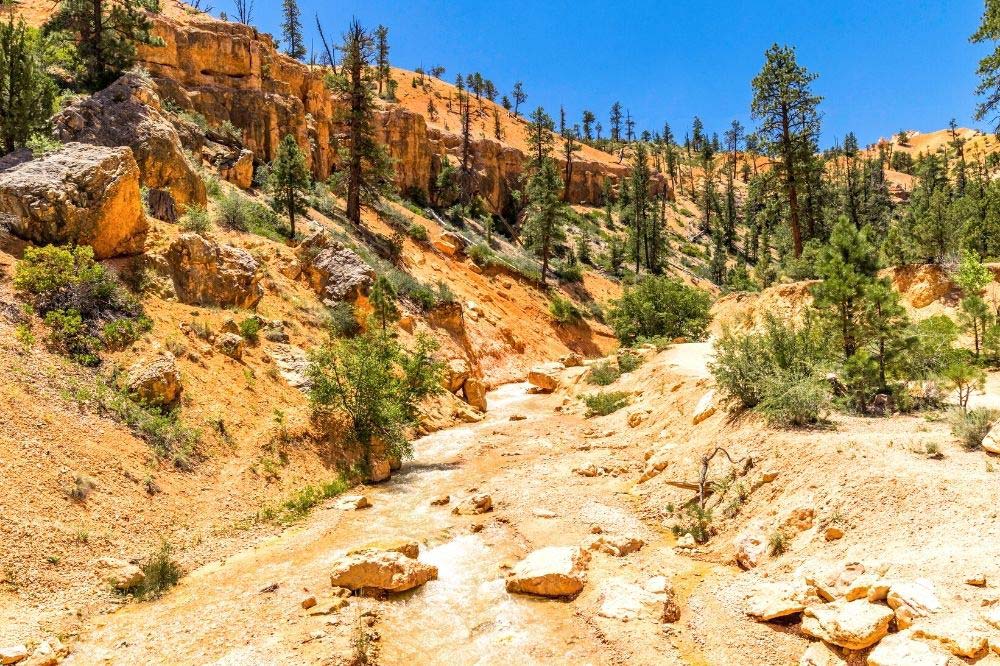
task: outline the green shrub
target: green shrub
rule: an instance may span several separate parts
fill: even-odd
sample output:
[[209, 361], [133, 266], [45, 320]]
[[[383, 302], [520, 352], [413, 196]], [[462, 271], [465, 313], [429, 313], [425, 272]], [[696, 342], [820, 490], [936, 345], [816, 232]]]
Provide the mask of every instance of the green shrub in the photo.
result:
[[696, 504], [692, 504], [685, 507], [685, 515], [681, 517], [683, 522], [679, 522], [672, 526], [671, 530], [676, 537], [689, 534], [700, 544], [707, 543], [715, 531], [712, 526], [712, 511], [708, 509], [702, 509]]
[[242, 337], [249, 342], [254, 343], [258, 341], [261, 324], [260, 317], [252, 316], [245, 319], [239, 323], [239, 332]]
[[579, 323], [582, 319], [582, 314], [575, 304], [570, 300], [562, 297], [557, 294], [553, 294], [550, 301], [549, 308], [550, 315], [554, 321], [560, 324], [572, 324]]
[[151, 322], [144, 316], [139, 302], [100, 264], [95, 261], [92, 248], [84, 245], [73, 249], [51, 246], [28, 248], [15, 268], [14, 287], [28, 300], [32, 310], [39, 313], [50, 330], [49, 342], [53, 347], [86, 365], [96, 365], [99, 361], [98, 353], [105, 347], [121, 348], [130, 344], [151, 328]]
[[135, 588], [125, 591], [143, 600], [154, 600], [160, 597], [167, 591], [177, 585], [182, 575], [180, 567], [172, 558], [172, 548], [168, 542], [163, 541], [159, 549], [151, 555], [142, 568], [144, 576], [142, 583]]
[[216, 223], [229, 229], [256, 234], [279, 242], [285, 239], [284, 231], [280, 218], [274, 210], [255, 201], [233, 189], [219, 199], [216, 214]]
[[592, 366], [587, 376], [587, 382], [592, 385], [607, 386], [617, 381], [621, 374], [620, 369], [610, 362], [603, 361]]
[[623, 374], [632, 372], [640, 367], [643, 362], [643, 358], [637, 354], [626, 351], [619, 354], [617, 358], [619, 371]]
[[582, 396], [581, 399], [587, 407], [586, 417], [604, 416], [615, 412], [628, 405], [629, 397], [627, 393], [621, 392], [600, 392]]
[[483, 268], [493, 265], [495, 261], [495, 253], [484, 241], [473, 245], [467, 249], [467, 253], [474, 263]]
[[583, 266], [579, 263], [568, 263], [557, 267], [554, 272], [558, 279], [563, 282], [572, 283], [582, 282], [583, 278]]
[[221, 182], [218, 176], [214, 174], [209, 174], [203, 178], [208, 196], [214, 199], [220, 196], [222, 192]]
[[952, 417], [951, 432], [967, 450], [976, 450], [981, 448], [983, 441], [989, 432], [1000, 419], [1000, 411], [987, 408], [976, 408], [964, 412], [960, 410], [956, 410]]
[[417, 223], [413, 223], [409, 226], [408, 233], [410, 238], [418, 242], [427, 242], [429, 238], [428, 231], [424, 225]]
[[328, 328], [332, 336], [337, 337], [351, 337], [360, 332], [361, 328], [354, 305], [346, 302], [342, 302], [337, 304], [328, 311]]
[[186, 210], [179, 223], [181, 228], [185, 231], [201, 234], [207, 231], [211, 228], [211, 221], [205, 208], [191, 203]]
[[755, 410], [761, 413], [772, 425], [801, 427], [819, 422], [830, 407], [832, 399], [830, 383], [824, 378], [819, 376], [796, 377], [783, 374], [779, 374], [768, 378], [762, 400]]
[[351, 339], [333, 341], [313, 352], [309, 367], [309, 376], [312, 381], [310, 396], [315, 409], [338, 408], [350, 420], [352, 440], [363, 448], [365, 459], [369, 464], [372, 445], [377, 440], [385, 446], [387, 455], [401, 459], [410, 455], [411, 451], [405, 430], [417, 422], [417, 404], [427, 396], [440, 391], [443, 365], [432, 358], [438, 344], [429, 337], [419, 336], [414, 351], [404, 350], [395, 339], [378, 331], [369, 331]]
[[633, 344], [643, 338], [663, 336], [670, 338], [683, 337], [694, 340], [702, 337], [710, 321], [711, 298], [708, 293], [689, 286], [677, 279], [666, 277], [645, 277], [633, 288], [626, 290], [621, 299], [613, 302], [608, 317], [612, 327], [622, 344]]

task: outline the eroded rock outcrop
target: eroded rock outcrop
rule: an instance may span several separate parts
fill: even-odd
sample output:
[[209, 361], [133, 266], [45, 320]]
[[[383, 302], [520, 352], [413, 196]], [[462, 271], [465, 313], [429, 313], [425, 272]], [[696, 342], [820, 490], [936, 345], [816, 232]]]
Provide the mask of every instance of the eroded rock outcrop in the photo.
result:
[[18, 164], [0, 173], [0, 217], [14, 235], [38, 244], [69, 244], [90, 245], [99, 259], [142, 253], [148, 227], [142, 206], [139, 185], [139, 170], [130, 148], [112, 148], [71, 143], [43, 157]]
[[207, 198], [205, 185], [184, 153], [178, 132], [162, 109], [160, 98], [152, 81], [136, 73], [128, 73], [105, 89], [91, 96], [77, 100], [53, 118], [54, 134], [63, 141], [72, 141], [108, 147], [127, 146], [131, 149], [139, 169], [141, 184], [150, 189], [168, 190], [181, 209], [191, 204], [205, 205]]
[[264, 294], [259, 282], [258, 263], [247, 251], [227, 245], [222, 245], [194, 233], [187, 233], [182, 235], [171, 244], [166, 256], [177, 297], [183, 303], [208, 306], [254, 308]]
[[301, 273], [310, 286], [327, 305], [343, 302], [352, 302], [367, 293], [375, 278], [375, 272], [356, 253], [339, 243], [329, 238], [327, 234], [321, 231], [310, 236], [302, 242], [296, 252], [301, 268]]
[[182, 392], [181, 379], [173, 354], [167, 352], [152, 359], [142, 359], [133, 364], [128, 373], [126, 384], [127, 389], [145, 403], [156, 406], [170, 406], [176, 403]]

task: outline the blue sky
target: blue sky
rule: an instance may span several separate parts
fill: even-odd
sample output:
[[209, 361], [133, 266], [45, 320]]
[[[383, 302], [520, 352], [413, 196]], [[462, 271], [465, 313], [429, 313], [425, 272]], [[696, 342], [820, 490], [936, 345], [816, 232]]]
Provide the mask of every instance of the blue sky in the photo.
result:
[[[616, 99], [631, 110], [641, 128], [659, 129], [666, 119], [680, 136], [697, 113], [710, 131], [722, 132], [734, 117], [749, 125], [750, 81], [762, 65], [764, 51], [773, 41], [797, 46], [800, 63], [820, 75], [814, 89], [824, 97], [824, 147], [853, 129], [863, 144], [905, 128], [926, 131], [943, 128], [953, 116], [961, 125], [973, 126], [975, 68], [987, 49], [967, 42], [982, 16], [983, 0], [880, 0], [720, 2], [549, 0], [446, 1], [442, 0], [299, 0], [310, 41], [313, 37], [314, 14], [318, 12], [328, 33], [340, 34], [352, 15], [371, 28], [381, 22], [389, 27], [393, 65], [408, 68], [443, 64], [450, 82], [457, 72], [480, 71], [506, 93], [516, 80], [523, 80], [529, 96], [527, 106], [543, 105], [553, 116], [563, 103], [572, 119], [590, 107], [607, 127], [607, 111]], [[263, 29], [278, 35], [281, 3], [277, 0], [257, 0], [256, 23]], [[216, 0], [216, 10], [230, 10], [230, 0]]]

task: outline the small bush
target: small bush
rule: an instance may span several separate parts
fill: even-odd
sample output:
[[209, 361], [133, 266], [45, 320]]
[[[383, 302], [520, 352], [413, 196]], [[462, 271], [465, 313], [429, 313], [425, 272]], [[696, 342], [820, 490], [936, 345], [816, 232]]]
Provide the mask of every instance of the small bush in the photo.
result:
[[239, 333], [244, 339], [251, 343], [255, 343], [258, 341], [261, 324], [260, 319], [254, 315], [245, 319], [239, 323]]
[[618, 367], [606, 360], [592, 366], [587, 376], [587, 383], [599, 386], [607, 386], [615, 382], [619, 378], [621, 373]]
[[208, 196], [214, 199], [220, 196], [222, 192], [221, 182], [218, 176], [214, 174], [209, 174], [203, 178], [206, 188], [206, 192]]
[[772, 425], [800, 427], [818, 423], [830, 407], [832, 398], [830, 383], [824, 378], [815, 375], [801, 378], [780, 374], [768, 379], [761, 402], [756, 408]]
[[582, 321], [582, 314], [575, 304], [570, 300], [554, 294], [550, 300], [549, 309], [550, 315], [554, 321], [560, 324], [574, 324]]
[[626, 352], [620, 353], [617, 358], [619, 371], [623, 374], [632, 372], [640, 367], [643, 362], [643, 358], [637, 354]]
[[780, 531], [776, 531], [769, 537], [769, 554], [772, 556], [778, 556], [786, 552], [787, 548], [787, 544], [785, 536]]
[[554, 271], [558, 279], [563, 282], [570, 283], [575, 283], [582, 282], [583, 278], [583, 266], [579, 263], [574, 263], [570, 264], [565, 264], [558, 267]]
[[496, 256], [492, 249], [484, 242], [473, 245], [467, 249], [467, 253], [474, 263], [483, 268], [493, 265], [495, 261]]
[[82, 476], [75, 476], [73, 484], [67, 492], [70, 498], [77, 502], [81, 503], [86, 501], [92, 491], [96, 488], [96, 484], [92, 480]]
[[958, 410], [953, 414], [951, 429], [952, 433], [967, 450], [977, 450], [981, 448], [984, 439], [1000, 418], [1000, 411], [987, 408], [976, 408], [965, 412]]
[[273, 209], [263, 205], [234, 190], [229, 192], [219, 199], [216, 214], [216, 223], [224, 227], [238, 231], [253, 233], [279, 242], [284, 240], [283, 229], [280, 219]]
[[410, 238], [418, 242], [427, 242], [429, 238], [428, 231], [424, 225], [417, 223], [412, 223], [408, 229], [408, 234]]
[[172, 548], [168, 542], [164, 541], [156, 552], [152, 554], [142, 569], [144, 574], [144, 581], [136, 588], [129, 591], [140, 599], [147, 600], [154, 600], [160, 597], [167, 591], [177, 585], [182, 575], [180, 567], [172, 558]]
[[601, 392], [582, 396], [581, 398], [587, 407], [586, 418], [609, 415], [628, 405], [628, 394], [623, 392]]
[[201, 234], [209, 230], [211, 226], [211, 221], [205, 208], [204, 207], [192, 204], [187, 209], [179, 223], [181, 228], [185, 231]]
[[357, 318], [355, 307], [350, 303], [342, 302], [329, 309], [328, 316], [328, 327], [332, 336], [342, 338], [351, 337], [360, 332], [361, 328]]
[[697, 543], [702, 544], [707, 543], [713, 534], [712, 521], [712, 511], [708, 509], [701, 509], [696, 503], [685, 507], [686, 516], [682, 516], [683, 521], [672, 526], [671, 530], [675, 536], [681, 536], [685, 534], [689, 534], [694, 538]]
[[662, 336], [670, 338], [683, 337], [694, 340], [701, 339], [711, 319], [709, 312], [711, 298], [708, 293], [689, 286], [677, 279], [665, 277], [645, 277], [633, 288], [627, 290], [619, 300], [613, 302], [608, 318], [618, 338], [624, 344], [633, 344], [642, 338]]
[[100, 264], [95, 261], [92, 248], [83, 246], [72, 249], [52, 246], [28, 248], [15, 270], [14, 287], [27, 299], [32, 310], [40, 314], [50, 330], [48, 339], [51, 346], [85, 365], [96, 365], [99, 361], [98, 353], [105, 347], [120, 348], [128, 345], [151, 328], [151, 322], [144, 317], [140, 303]]

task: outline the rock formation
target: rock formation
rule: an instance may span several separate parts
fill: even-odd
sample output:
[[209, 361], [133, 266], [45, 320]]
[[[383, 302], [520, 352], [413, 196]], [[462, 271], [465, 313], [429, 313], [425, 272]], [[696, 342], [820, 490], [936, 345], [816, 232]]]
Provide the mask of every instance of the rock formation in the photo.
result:
[[222, 245], [194, 233], [185, 233], [172, 243], [166, 256], [177, 297], [182, 303], [221, 307], [253, 308], [264, 294], [259, 282], [258, 264], [247, 251], [227, 245]]
[[21, 163], [0, 173], [0, 221], [5, 221], [14, 235], [37, 244], [71, 244], [90, 245], [98, 259], [138, 254], [143, 250], [147, 229], [147, 221], [143, 212], [139, 187], [139, 170], [129, 148], [111, 148], [71, 143], [43, 157]]

